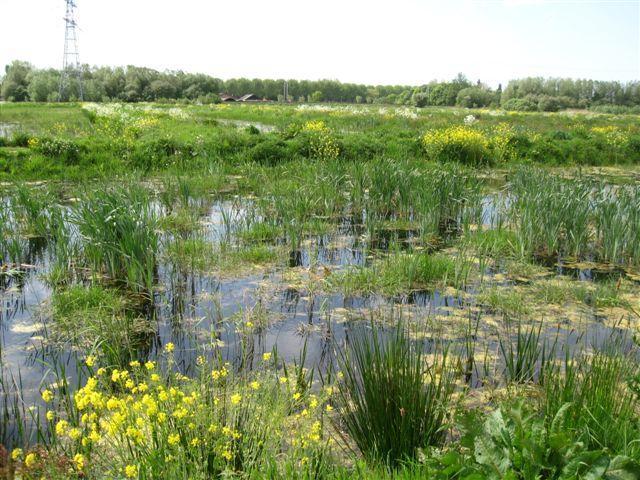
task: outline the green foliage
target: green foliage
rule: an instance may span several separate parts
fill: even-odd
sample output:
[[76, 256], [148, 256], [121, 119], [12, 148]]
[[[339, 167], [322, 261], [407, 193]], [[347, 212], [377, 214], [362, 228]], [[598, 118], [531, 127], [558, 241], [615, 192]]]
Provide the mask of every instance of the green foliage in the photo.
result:
[[558, 254], [580, 258], [590, 252], [595, 252], [599, 259], [623, 263], [637, 261], [640, 250], [640, 239], [635, 233], [640, 226], [638, 211], [640, 204], [640, 189], [636, 186], [619, 189], [613, 196], [611, 191], [587, 179], [564, 179], [540, 172], [534, 173], [529, 169], [519, 169], [512, 178], [510, 189], [514, 197], [509, 209], [519, 243], [528, 255], [550, 256]]
[[518, 323], [517, 330], [515, 337], [515, 345], [511, 338], [500, 338], [499, 342], [501, 355], [505, 365], [505, 376], [508, 382], [523, 383], [532, 382], [537, 379], [541, 384], [543, 381], [543, 376], [545, 369], [545, 365], [549, 358], [554, 352], [547, 352], [547, 341], [541, 341], [542, 323], [537, 326], [532, 324], [528, 329], [523, 330], [521, 323]]
[[144, 191], [134, 188], [118, 188], [99, 192], [92, 192], [74, 207], [70, 215], [70, 221], [77, 226], [80, 237], [80, 250], [85, 261], [97, 275], [106, 274], [111, 281], [123, 284], [136, 291], [151, 292], [155, 278], [156, 264], [156, 253], [158, 249], [159, 239], [156, 230], [156, 217]]
[[136, 357], [137, 350], [149, 342], [149, 335], [152, 331], [152, 327], [147, 320], [135, 313], [134, 305], [124, 297], [120, 291], [96, 285], [87, 286], [78, 285], [63, 289], [56, 289], [52, 297], [52, 311], [54, 323], [54, 335], [59, 339], [81, 345], [89, 351], [101, 352], [110, 364], [126, 368], [130, 360]]
[[532, 99], [528, 98], [510, 98], [502, 103], [502, 107], [506, 110], [512, 111], [533, 112], [538, 110], [538, 106], [536, 102]]
[[81, 148], [79, 144], [72, 140], [64, 138], [48, 138], [45, 137], [32, 140], [30, 145], [34, 150], [43, 154], [44, 156], [52, 158], [57, 158], [68, 164], [76, 163], [79, 159], [81, 154]]
[[349, 337], [349, 346], [340, 354], [339, 363], [343, 378], [338, 385], [342, 419], [348, 433], [364, 456], [374, 462], [383, 462], [395, 466], [404, 461], [417, 458], [420, 450], [429, 446], [439, 445], [445, 440], [446, 417], [451, 401], [453, 376], [446, 363], [447, 353], [437, 353], [432, 361], [428, 361], [424, 343], [411, 340], [407, 331], [400, 324], [394, 331], [387, 333], [381, 332], [373, 325], [370, 331], [363, 328], [355, 329]]
[[567, 353], [563, 364], [547, 362], [544, 375], [544, 388], [545, 394], [542, 401], [542, 408], [547, 419], [553, 418], [563, 409], [562, 427], [574, 432], [576, 439], [583, 442], [588, 449], [608, 449], [614, 453], [640, 458], [640, 425], [637, 418], [638, 398], [627, 386], [627, 382], [637, 374], [637, 365], [621, 354], [604, 351], [590, 356], [584, 355], [574, 358]]
[[483, 476], [482, 478], [496, 479], [571, 478], [601, 478], [605, 479], [634, 478], [640, 473], [640, 464], [628, 457], [612, 455], [605, 451], [588, 451], [584, 444], [577, 442], [570, 432], [564, 428], [570, 404], [563, 404], [553, 417], [542, 418], [522, 400], [512, 405], [506, 405], [490, 413], [484, 423], [482, 432], [474, 440], [473, 457], [477, 466], [470, 468]]
[[432, 255], [424, 253], [407, 254], [403, 253], [395, 253], [377, 262], [372, 267], [355, 267], [345, 272], [332, 275], [329, 279], [330, 284], [340, 288], [348, 293], [365, 292], [378, 292], [393, 295], [409, 292], [415, 290], [433, 288], [438, 285], [450, 285], [461, 286], [466, 280], [470, 267], [464, 258], [453, 259], [444, 255]]
[[468, 87], [459, 91], [456, 98], [456, 105], [466, 108], [477, 108], [489, 106], [494, 100], [494, 93], [484, 88], [478, 87]]

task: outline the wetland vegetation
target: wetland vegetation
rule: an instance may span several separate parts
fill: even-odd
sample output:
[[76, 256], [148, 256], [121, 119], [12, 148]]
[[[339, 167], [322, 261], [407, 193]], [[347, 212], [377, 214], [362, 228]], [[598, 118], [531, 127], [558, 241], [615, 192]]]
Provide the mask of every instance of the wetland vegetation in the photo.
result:
[[0, 103], [0, 425], [0, 473], [8, 478], [405, 478], [479, 479], [590, 478], [626, 479], [640, 477], [640, 380], [638, 336], [640, 313], [640, 129], [636, 115], [596, 113], [516, 113], [507, 111], [326, 104], [301, 105], [31, 104]]

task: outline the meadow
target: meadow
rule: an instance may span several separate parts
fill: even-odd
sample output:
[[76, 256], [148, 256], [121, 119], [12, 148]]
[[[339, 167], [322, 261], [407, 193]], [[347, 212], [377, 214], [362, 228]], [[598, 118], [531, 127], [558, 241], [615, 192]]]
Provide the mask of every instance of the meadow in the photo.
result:
[[164, 478], [437, 479], [640, 478], [640, 380], [638, 336], [640, 313], [640, 123], [637, 116], [575, 111], [548, 113], [340, 104], [0, 104], [0, 475], [9, 478]]

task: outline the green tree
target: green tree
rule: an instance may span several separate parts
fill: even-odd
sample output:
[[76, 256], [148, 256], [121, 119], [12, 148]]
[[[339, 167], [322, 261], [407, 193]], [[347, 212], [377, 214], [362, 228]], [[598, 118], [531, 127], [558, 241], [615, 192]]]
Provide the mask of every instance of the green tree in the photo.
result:
[[27, 62], [18, 61], [16, 60], [5, 67], [5, 75], [0, 92], [1, 96], [6, 100], [11, 101], [25, 101], [29, 100], [28, 91], [29, 84], [28, 77], [33, 69], [32, 65]]

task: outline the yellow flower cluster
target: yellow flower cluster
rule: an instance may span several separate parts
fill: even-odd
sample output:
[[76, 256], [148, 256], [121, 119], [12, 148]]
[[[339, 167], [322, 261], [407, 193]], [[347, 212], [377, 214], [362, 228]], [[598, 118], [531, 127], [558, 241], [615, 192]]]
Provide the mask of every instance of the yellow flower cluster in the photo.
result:
[[309, 132], [326, 132], [329, 130], [325, 123], [322, 121], [308, 121], [303, 125], [303, 130]]
[[323, 121], [308, 121], [303, 126], [301, 130], [310, 135], [311, 142], [310, 144], [311, 156], [315, 158], [324, 159], [334, 159], [338, 157], [340, 153], [338, 145], [330, 130]]
[[[281, 448], [288, 443], [295, 446], [300, 455], [311, 456], [314, 450], [326, 447], [322, 431], [322, 417], [332, 410], [328, 401], [332, 391], [324, 389], [315, 396], [298, 389], [296, 378], [283, 375], [279, 377], [268, 371], [267, 362], [259, 370], [237, 377], [229, 363], [210, 365], [204, 358], [197, 363], [200, 378], [191, 379], [181, 374], [171, 374], [158, 371], [154, 363], [130, 362], [129, 369], [100, 369], [74, 394], [73, 403], [77, 414], [68, 419], [63, 412], [47, 412], [47, 418], [55, 423], [56, 446], [70, 456], [74, 470], [88, 476], [97, 470], [117, 478], [156, 478], [163, 475], [171, 476], [171, 468], [187, 465], [195, 471], [211, 463], [212, 451], [219, 471], [232, 469], [238, 459], [247, 455], [242, 451], [259, 441], [267, 443], [265, 432], [271, 435], [268, 444], [274, 455], [282, 454]], [[23, 457], [22, 451], [16, 450], [11, 455], [17, 459]], [[26, 457], [33, 466], [38, 460], [35, 455]], [[271, 360], [271, 353], [263, 354], [264, 363]], [[171, 366], [171, 347], [165, 349]], [[95, 364], [97, 359], [88, 357], [88, 363]]]
[[439, 130], [431, 130], [425, 133], [422, 139], [422, 143], [429, 157], [434, 160], [453, 161], [470, 164], [479, 164], [487, 161], [489, 153], [489, 149], [490, 145], [489, 141], [482, 132], [467, 126], [453, 126]]
[[591, 130], [592, 133], [601, 136], [610, 147], [615, 148], [623, 148], [627, 146], [629, 142], [629, 137], [627, 133], [615, 126], [611, 125], [610, 126], [592, 127]]
[[492, 135], [490, 139], [490, 145], [497, 160], [505, 162], [515, 159], [517, 153], [513, 145], [513, 140], [516, 135], [516, 133], [512, 125], [504, 122], [502, 122], [493, 128]]

